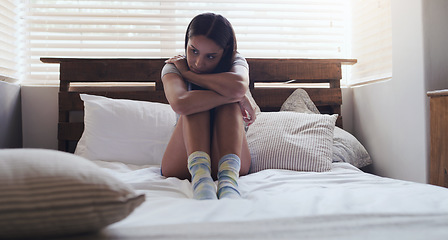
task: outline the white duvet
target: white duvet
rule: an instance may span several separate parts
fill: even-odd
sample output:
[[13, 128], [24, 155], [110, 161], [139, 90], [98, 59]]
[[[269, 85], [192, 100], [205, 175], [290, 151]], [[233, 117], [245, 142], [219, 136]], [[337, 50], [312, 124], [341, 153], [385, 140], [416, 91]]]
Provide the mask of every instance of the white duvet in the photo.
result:
[[193, 199], [190, 181], [161, 177], [159, 166], [136, 166], [110, 162], [96, 161], [96, 163], [115, 176], [134, 187], [137, 191], [146, 194], [146, 201], [127, 218], [108, 227], [94, 239], [209, 239], [213, 238], [234, 239], [296, 239], [300, 237], [310, 239], [383, 239], [448, 239], [448, 189], [430, 185], [390, 179], [364, 173], [347, 163], [333, 163], [332, 171], [319, 173], [311, 172], [299, 172], [284, 170], [266, 170], [240, 177], [239, 182], [242, 199], [236, 200], [231, 199], [198, 201]]

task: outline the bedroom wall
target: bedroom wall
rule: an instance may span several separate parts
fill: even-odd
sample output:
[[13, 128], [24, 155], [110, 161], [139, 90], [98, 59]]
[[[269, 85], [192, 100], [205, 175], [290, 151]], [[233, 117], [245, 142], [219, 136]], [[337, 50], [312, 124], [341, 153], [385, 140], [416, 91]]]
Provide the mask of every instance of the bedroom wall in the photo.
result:
[[20, 86], [16, 84], [0, 81], [0, 148], [18, 148], [22, 147], [22, 140], [21, 117], [20, 90]]
[[393, 80], [353, 88], [353, 121], [354, 133], [366, 147], [373, 159], [372, 171], [376, 174], [383, 176], [412, 181], [426, 183], [428, 178], [429, 146], [429, 100], [425, 93], [429, 90], [448, 88], [447, 60], [448, 54], [446, 46], [448, 35], [445, 25], [448, 21], [446, 14], [448, 1], [440, 0], [397, 0], [392, 2], [393, 63]]
[[58, 99], [58, 87], [54, 86], [30, 86], [26, 85], [21, 87], [22, 107], [22, 114], [23, 148], [34, 148], [57, 149], [58, 145], [57, 141]]
[[424, 1], [423, 8], [424, 39], [425, 56], [424, 54], [425, 62], [425, 81], [427, 90], [433, 90], [448, 89], [448, 27], [445, 26], [448, 22], [448, 1], [444, 0], [433, 0], [429, 1]]

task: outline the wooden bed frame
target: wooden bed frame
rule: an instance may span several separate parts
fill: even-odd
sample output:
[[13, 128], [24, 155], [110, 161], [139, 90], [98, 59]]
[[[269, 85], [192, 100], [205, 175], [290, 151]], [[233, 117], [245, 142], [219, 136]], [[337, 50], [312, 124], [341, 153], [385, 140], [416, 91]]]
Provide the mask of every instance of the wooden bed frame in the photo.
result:
[[[83, 103], [79, 96], [80, 93], [100, 95], [112, 98], [119, 98], [167, 103], [164, 93], [160, 76], [165, 59], [91, 59], [69, 58], [40, 58], [43, 63], [60, 63], [60, 76], [58, 133], [59, 151], [73, 152], [82, 134], [84, 127], [82, 120], [73, 121], [71, 114], [75, 112], [82, 112], [84, 108]], [[247, 58], [250, 68], [250, 89], [254, 98], [262, 111], [278, 111], [283, 103], [294, 90], [304, 86], [299, 84], [324, 84], [324, 87], [303, 87], [307, 92], [322, 114], [340, 114], [336, 125], [342, 128], [342, 118], [341, 114], [342, 96], [340, 87], [341, 71], [341, 64], [354, 64], [357, 60], [349, 59], [263, 59]], [[128, 84], [132, 82], [140, 84]], [[100, 83], [93, 86], [92, 83]]]

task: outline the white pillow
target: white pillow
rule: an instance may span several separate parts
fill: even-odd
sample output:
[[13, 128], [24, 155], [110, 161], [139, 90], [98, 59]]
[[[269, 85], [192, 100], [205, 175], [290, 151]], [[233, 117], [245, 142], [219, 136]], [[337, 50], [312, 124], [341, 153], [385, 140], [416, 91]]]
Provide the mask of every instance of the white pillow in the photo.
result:
[[35, 149], [5, 149], [0, 151], [0, 239], [8, 239], [30, 237], [34, 239], [44, 239], [57, 236], [65, 236], [96, 231], [110, 224], [118, 221], [126, 217], [145, 200], [145, 195], [136, 194], [132, 188], [107, 173], [92, 162], [76, 155], [53, 150]]
[[364, 146], [352, 135], [348, 132], [338, 127], [335, 127], [334, 132], [333, 155], [333, 162], [345, 162], [349, 163], [358, 168], [361, 168], [369, 165], [373, 163], [373, 162], [369, 154], [366, 150]]
[[256, 120], [249, 128], [247, 134], [247, 139], [252, 160], [250, 169], [250, 173], [257, 172], [266, 169], [284, 169], [300, 171], [309, 171], [320, 172], [330, 170], [332, 165], [333, 132], [337, 115], [329, 115], [311, 114], [285, 111], [283, 112], [263, 112], [258, 115]]
[[141, 165], [154, 164], [160, 164], [163, 155], [176, 123], [176, 114], [168, 104], [120, 99], [113, 99], [100, 96], [81, 94], [81, 98], [84, 102], [84, 124], [85, 128], [81, 138], [75, 150], [75, 154], [93, 160], [116, 161], [131, 164]]

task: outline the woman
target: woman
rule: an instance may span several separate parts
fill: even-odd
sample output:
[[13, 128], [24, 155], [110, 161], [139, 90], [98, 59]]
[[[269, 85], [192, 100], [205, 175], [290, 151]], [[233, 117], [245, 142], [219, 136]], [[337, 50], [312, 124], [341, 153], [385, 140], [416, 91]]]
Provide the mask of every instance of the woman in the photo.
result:
[[[240, 198], [237, 181], [239, 176], [247, 174], [250, 166], [250, 155], [246, 141], [244, 123], [251, 124], [255, 119], [255, 111], [256, 105], [251, 96], [248, 88], [249, 82], [248, 65], [245, 59], [237, 53], [236, 38], [232, 27], [228, 20], [222, 16], [211, 13], [199, 14], [191, 20], [186, 32], [185, 43], [185, 50], [186, 56], [179, 55], [169, 59], [162, 72], [162, 80], [166, 97], [174, 111], [180, 115], [176, 126], [162, 160], [162, 175], [168, 177], [175, 177], [183, 179], [191, 179], [193, 187], [193, 195], [195, 199]], [[218, 190], [216, 191], [213, 179], [218, 179]]]

